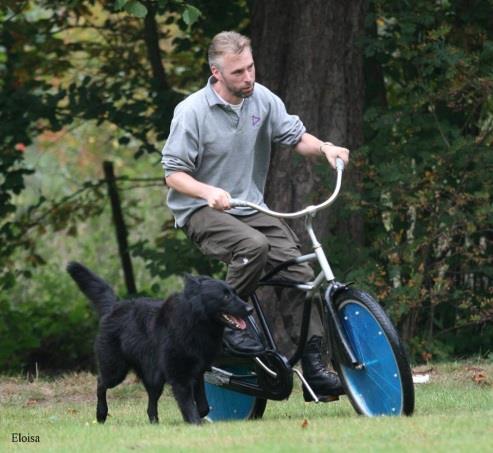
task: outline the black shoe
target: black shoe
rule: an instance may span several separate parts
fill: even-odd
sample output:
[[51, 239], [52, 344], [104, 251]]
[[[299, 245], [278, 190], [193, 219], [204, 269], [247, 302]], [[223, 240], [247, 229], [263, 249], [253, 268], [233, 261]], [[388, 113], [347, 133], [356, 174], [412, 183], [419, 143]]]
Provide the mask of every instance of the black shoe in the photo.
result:
[[225, 352], [230, 352], [234, 355], [247, 356], [255, 356], [265, 351], [265, 348], [255, 331], [247, 321], [247, 328], [243, 330], [237, 330], [227, 327], [224, 329], [223, 344]]
[[[321, 337], [313, 336], [306, 345], [304, 353], [301, 360], [303, 375], [307, 382], [319, 399], [321, 401], [325, 402], [337, 400], [344, 392], [342, 385], [337, 373], [328, 371], [323, 363], [321, 355]], [[303, 385], [303, 395], [306, 402], [313, 401], [313, 399], [307, 388]]]

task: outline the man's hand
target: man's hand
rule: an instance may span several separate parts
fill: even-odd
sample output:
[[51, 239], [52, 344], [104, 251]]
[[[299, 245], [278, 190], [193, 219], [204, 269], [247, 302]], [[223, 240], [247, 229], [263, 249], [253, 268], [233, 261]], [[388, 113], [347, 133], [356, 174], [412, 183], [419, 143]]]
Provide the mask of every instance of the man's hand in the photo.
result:
[[188, 174], [184, 172], [176, 172], [166, 177], [166, 184], [170, 187], [188, 196], [206, 200], [209, 206], [220, 211], [231, 208], [230, 202], [231, 198], [230, 194], [222, 189], [209, 185], [203, 183], [198, 181]]
[[231, 198], [230, 194], [222, 189], [214, 187], [210, 187], [207, 191], [205, 198], [208, 203], [208, 206], [219, 211], [223, 211], [231, 208], [230, 203]]
[[320, 144], [320, 152], [325, 155], [327, 159], [333, 168], [336, 168], [336, 158], [338, 157], [342, 159], [347, 165], [349, 161], [349, 150], [345, 148], [334, 145], [328, 142]]

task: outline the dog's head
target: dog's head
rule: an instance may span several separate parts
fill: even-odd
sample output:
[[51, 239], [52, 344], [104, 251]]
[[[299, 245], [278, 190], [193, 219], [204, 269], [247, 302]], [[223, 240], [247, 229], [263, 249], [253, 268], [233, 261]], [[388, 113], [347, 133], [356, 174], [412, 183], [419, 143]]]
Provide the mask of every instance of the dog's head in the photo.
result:
[[204, 276], [194, 277], [190, 275], [186, 275], [185, 280], [185, 287], [184, 294], [187, 299], [197, 298], [197, 300], [207, 317], [236, 330], [242, 330], [246, 328], [245, 318], [254, 310], [248, 304], [244, 302], [228, 284], [223, 281]]

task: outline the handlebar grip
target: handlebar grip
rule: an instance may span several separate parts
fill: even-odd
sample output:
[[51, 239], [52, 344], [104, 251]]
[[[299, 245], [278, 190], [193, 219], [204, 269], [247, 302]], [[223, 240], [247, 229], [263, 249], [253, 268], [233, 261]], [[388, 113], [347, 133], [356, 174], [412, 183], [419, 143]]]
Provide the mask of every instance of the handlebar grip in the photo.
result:
[[345, 165], [344, 161], [342, 159], [338, 157], [337, 159], [336, 157], [336, 170], [339, 170], [344, 171]]
[[247, 207], [247, 205], [245, 201], [238, 199], [233, 198], [231, 199], [230, 200], [230, 204], [231, 208], [240, 207]]

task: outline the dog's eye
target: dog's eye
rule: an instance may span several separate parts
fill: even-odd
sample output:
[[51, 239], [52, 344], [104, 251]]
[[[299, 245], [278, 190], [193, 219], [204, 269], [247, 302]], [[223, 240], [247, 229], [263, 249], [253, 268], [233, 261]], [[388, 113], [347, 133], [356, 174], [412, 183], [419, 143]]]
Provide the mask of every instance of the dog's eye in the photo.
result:
[[227, 294], [225, 294], [223, 298], [224, 301], [228, 301], [229, 299], [229, 295]]

